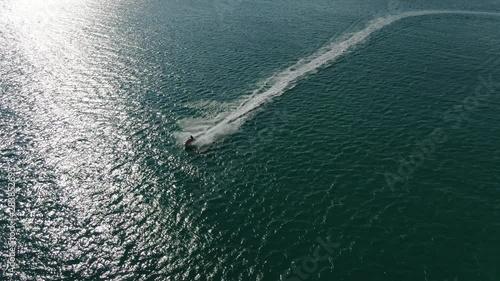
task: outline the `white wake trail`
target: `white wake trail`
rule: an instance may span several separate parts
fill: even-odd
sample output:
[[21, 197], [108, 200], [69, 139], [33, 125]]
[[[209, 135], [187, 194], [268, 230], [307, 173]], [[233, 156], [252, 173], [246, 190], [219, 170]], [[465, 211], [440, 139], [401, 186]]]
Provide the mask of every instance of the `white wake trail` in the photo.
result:
[[263, 104], [269, 102], [275, 97], [282, 95], [286, 90], [292, 87], [298, 80], [306, 75], [314, 72], [324, 66], [330, 64], [346, 53], [366, 40], [370, 35], [391, 24], [402, 19], [419, 16], [443, 14], [456, 14], [490, 16], [500, 16], [500, 13], [488, 12], [458, 11], [434, 10], [426, 10], [424, 11], [416, 11], [387, 16], [378, 18], [369, 22], [367, 26], [361, 30], [350, 34], [345, 40], [334, 42], [307, 58], [301, 60], [294, 65], [276, 74], [269, 78], [257, 89], [248, 97], [239, 102], [237, 107], [234, 107], [217, 119], [207, 120], [199, 119], [192, 119], [188, 126], [182, 126], [184, 130], [176, 135], [180, 142], [190, 135], [194, 135], [196, 139], [195, 145], [201, 146], [209, 144], [237, 131], [250, 115], [248, 114]]

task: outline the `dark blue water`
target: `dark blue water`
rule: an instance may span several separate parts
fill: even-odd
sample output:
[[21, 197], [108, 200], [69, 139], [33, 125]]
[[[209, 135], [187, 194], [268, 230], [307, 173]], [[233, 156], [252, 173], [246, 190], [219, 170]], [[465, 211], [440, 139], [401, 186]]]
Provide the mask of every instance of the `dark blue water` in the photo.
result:
[[[500, 3], [489, 1], [362, 2], [342, 1], [162, 1], [7, 1], [0, 2], [0, 260], [4, 280], [429, 280], [499, 280], [500, 188], [500, 115]], [[182, 141], [194, 133], [197, 149], [185, 152]]]

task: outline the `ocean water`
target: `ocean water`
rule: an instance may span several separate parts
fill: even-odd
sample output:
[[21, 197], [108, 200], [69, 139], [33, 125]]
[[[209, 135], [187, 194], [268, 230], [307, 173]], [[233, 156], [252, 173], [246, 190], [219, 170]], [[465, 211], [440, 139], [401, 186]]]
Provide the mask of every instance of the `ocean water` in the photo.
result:
[[[0, 262], [2, 280], [416, 280], [500, 280], [500, 1], [346, 1], [340, 0], [278, 1], [202, 1], [2, 0], [0, 6]], [[194, 134], [197, 149], [185, 152], [182, 141]]]

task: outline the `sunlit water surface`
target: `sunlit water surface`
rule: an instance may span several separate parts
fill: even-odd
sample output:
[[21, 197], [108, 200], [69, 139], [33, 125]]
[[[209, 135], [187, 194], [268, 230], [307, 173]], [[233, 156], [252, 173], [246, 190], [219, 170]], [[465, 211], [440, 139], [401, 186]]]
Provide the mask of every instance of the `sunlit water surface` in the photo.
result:
[[[0, 2], [0, 263], [6, 266], [9, 252], [16, 250], [12, 280], [323, 280], [500, 280], [500, 224], [500, 169], [500, 100], [499, 96], [500, 48], [500, 4], [493, 2], [444, 1], [439, 3], [319, 1], [296, 3], [285, 1], [85, 1], [81, 0], [53, 1], [8, 0]], [[293, 80], [289, 78], [310, 66], [306, 63], [337, 45], [368, 26], [372, 20], [415, 10], [487, 11], [493, 14], [432, 14], [405, 18], [370, 33], [355, 46]], [[243, 111], [244, 120], [220, 134], [197, 151], [185, 152], [181, 143], [184, 136], [209, 129], [228, 116], [238, 116]], [[388, 173], [400, 176], [399, 168], [437, 128], [443, 135], [407, 178], [390, 187], [385, 178]], [[335, 241], [340, 246], [312, 269], [302, 262], [320, 246], [318, 239]], [[6, 188], [14, 181], [18, 192], [13, 196]], [[8, 200], [14, 196], [16, 209], [8, 208]], [[481, 97], [474, 92], [485, 83], [494, 83], [483, 87]]]

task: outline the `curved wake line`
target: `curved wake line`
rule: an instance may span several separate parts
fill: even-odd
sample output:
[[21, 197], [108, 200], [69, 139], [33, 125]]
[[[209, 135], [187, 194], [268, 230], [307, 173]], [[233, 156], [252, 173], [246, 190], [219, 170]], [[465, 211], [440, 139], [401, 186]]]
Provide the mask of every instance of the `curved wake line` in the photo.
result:
[[241, 101], [237, 107], [219, 119], [209, 120], [190, 120], [189, 125], [184, 128], [184, 132], [176, 135], [180, 141], [190, 134], [196, 136], [196, 145], [201, 146], [209, 144], [229, 134], [236, 132], [246, 120], [250, 113], [265, 103], [269, 102], [275, 97], [282, 95], [287, 89], [292, 88], [297, 81], [302, 77], [315, 71], [326, 65], [330, 64], [349, 51], [367, 39], [370, 35], [395, 22], [407, 18], [427, 15], [448, 14], [456, 14], [490, 16], [500, 16], [500, 13], [490, 12], [458, 11], [436, 10], [426, 10], [420, 11], [406, 12], [401, 14], [382, 17], [371, 21], [365, 28], [359, 31], [352, 33], [344, 40], [332, 43], [321, 49], [310, 57], [300, 60], [294, 65], [276, 74], [269, 78], [257, 89], [248, 97]]

